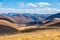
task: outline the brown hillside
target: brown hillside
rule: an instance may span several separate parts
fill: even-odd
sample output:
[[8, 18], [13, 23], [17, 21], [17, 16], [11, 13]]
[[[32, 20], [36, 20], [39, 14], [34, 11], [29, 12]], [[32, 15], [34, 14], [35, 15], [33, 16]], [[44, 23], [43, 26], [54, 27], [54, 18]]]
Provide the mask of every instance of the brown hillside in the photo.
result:
[[0, 20], [0, 24], [3, 25], [16, 29], [16, 30], [21, 31], [27, 29], [33, 28], [37, 28], [37, 26], [27, 26], [29, 27], [22, 25], [22, 26], [19, 24], [12, 23], [8, 21], [4, 20]]
[[20, 19], [20, 21], [23, 23], [25, 23], [34, 21], [32, 18], [24, 16], [21, 14], [16, 16]]
[[19, 30], [16, 30], [16, 29], [9, 26], [3, 25], [0, 24], [0, 34], [3, 33], [8, 33], [13, 32], [17, 32]]
[[32, 18], [24, 16], [21, 14], [20, 14], [16, 16], [6, 16], [0, 15], [0, 20], [5, 20], [13, 23], [17, 23], [20, 24], [30, 22], [34, 21]]
[[5, 20], [13, 23], [13, 21], [9, 18], [5, 16], [1, 15], [0, 16], [0, 20]]
[[5, 20], [0, 20], [0, 24], [3, 25], [10, 26], [11, 28], [15, 28], [16, 30], [20, 30], [19, 27], [21, 26], [19, 24], [15, 24], [7, 21]]
[[50, 20], [45, 23], [44, 22], [44, 26], [60, 26], [60, 18], [55, 18], [52, 20]]

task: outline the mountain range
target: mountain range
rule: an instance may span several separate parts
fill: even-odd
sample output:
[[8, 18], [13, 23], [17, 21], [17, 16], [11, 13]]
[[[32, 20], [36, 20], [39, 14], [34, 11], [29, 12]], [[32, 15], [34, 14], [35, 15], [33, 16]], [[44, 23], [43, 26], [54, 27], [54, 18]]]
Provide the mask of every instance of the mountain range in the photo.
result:
[[[40, 14], [28, 14], [28, 13], [24, 13], [24, 14], [14, 14], [12, 13], [11, 14], [9, 13], [9, 15], [6, 15], [6, 14], [0, 14], [0, 25], [1, 27], [0, 28], [1, 33], [3, 30], [6, 30], [7, 31], [7, 30], [11, 30], [14, 29], [16, 32], [18, 30], [26, 29], [27, 28], [28, 29], [28, 28], [32, 28], [33, 27], [33, 28], [37, 28], [36, 26], [33, 27], [33, 25], [38, 25], [39, 27], [43, 27], [44, 28], [44, 27], [51, 27], [51, 26], [56, 26], [56, 27], [59, 26], [60, 27], [60, 13], [56, 13], [56, 14], [50, 14], [50, 15], [49, 14], [42, 14], [40, 15]], [[6, 29], [8, 29], [6, 30]]]
[[[60, 18], [60, 13], [56, 13], [56, 14], [30, 14], [30, 13], [23, 13], [23, 14], [19, 14], [19, 13], [8, 13], [8, 14], [2, 14], [0, 15], [0, 19], [6, 20], [12, 22], [12, 23], [17, 23], [17, 24], [33, 24], [36, 23], [36, 24], [39, 24], [39, 22], [42, 22], [43, 23], [45, 21], [46, 23], [48, 22], [55, 19], [54, 18]], [[48, 20], [48, 21], [47, 21]], [[33, 23], [32, 23], [33, 22]]]
[[43, 24], [50, 26], [60, 26], [60, 13], [58, 13], [53, 15], [52, 15], [46, 18], [45, 20], [48, 20]]

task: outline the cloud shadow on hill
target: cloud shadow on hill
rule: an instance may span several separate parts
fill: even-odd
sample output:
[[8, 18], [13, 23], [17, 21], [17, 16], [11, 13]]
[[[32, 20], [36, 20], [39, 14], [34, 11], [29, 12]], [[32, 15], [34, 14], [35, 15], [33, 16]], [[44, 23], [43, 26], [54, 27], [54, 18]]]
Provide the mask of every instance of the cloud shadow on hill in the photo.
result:
[[11, 33], [18, 32], [18, 30], [8, 26], [4, 25], [1, 25], [0, 23], [0, 34], [3, 34], [8, 33], [6, 34]]

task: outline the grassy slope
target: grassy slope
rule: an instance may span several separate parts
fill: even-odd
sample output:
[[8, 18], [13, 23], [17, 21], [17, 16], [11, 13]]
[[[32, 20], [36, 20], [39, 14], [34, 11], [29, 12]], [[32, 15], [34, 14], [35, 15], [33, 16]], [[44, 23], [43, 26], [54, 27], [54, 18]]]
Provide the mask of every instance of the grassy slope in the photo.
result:
[[3, 25], [9, 26], [13, 28], [17, 28], [15, 29], [19, 30], [18, 26], [20, 26], [20, 25], [9, 22], [5, 20], [0, 20], [0, 24]]
[[44, 29], [36, 30], [32, 32], [19, 33], [18, 34], [10, 35], [0, 36], [0, 40], [60, 40], [60, 28], [58, 29]]
[[19, 24], [12, 23], [5, 20], [0, 20], [0, 24], [3, 25], [9, 26], [18, 30], [30, 29], [31, 28], [36, 28], [36, 26], [31, 27], [33, 26], [28, 27], [22, 26]]
[[[35, 31], [31, 30], [25, 31], [25, 32], [12, 35], [9, 35], [5, 34], [5, 36], [0, 36], [0, 40], [60, 40], [60, 28], [58, 29], [46, 29], [42, 28], [42, 29], [37, 30], [39, 29], [34, 30], [36, 29], [33, 30]], [[24, 29], [37, 28], [33, 26], [28, 27], [24, 27], [20, 28], [19, 29], [20, 25], [12, 23], [9, 22], [4, 20], [0, 20], [0, 24], [6, 25], [17, 29], [19, 30], [20, 29]], [[29, 31], [33, 31], [34, 32], [29, 32]]]

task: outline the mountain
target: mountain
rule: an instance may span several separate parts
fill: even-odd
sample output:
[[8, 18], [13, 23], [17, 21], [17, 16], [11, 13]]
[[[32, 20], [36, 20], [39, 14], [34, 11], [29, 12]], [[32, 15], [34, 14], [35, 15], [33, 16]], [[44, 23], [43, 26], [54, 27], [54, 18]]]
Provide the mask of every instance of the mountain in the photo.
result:
[[21, 14], [26, 17], [31, 18], [34, 20], [39, 20], [44, 19], [49, 16], [53, 14], [41, 14], [33, 13], [35, 14], [29, 13], [2, 13], [3, 16], [14, 16], [21, 15]]
[[60, 18], [60, 13], [56, 13], [56, 14], [50, 16], [45, 19], [46, 20], [52, 20], [54, 18]]
[[[1, 15], [3, 15], [3, 16], [16, 16], [17, 14], [19, 14], [19, 13], [2, 13]], [[20, 13], [21, 14], [21, 13]]]
[[38, 25], [44, 24], [40, 21], [34, 21], [26, 23], [27, 26]]
[[0, 20], [4, 20], [14, 23], [14, 21], [10, 19], [6, 16], [0, 15]]
[[4, 20], [8, 21], [12, 23], [16, 23], [20, 24], [29, 22], [34, 21], [34, 20], [28, 17], [21, 15], [23, 14], [18, 14], [15, 16], [8, 16], [0, 15], [0, 20]]
[[33, 14], [33, 16], [44, 18], [48, 17], [49, 16], [53, 14]]
[[[50, 16], [50, 15], [47, 16], [46, 14], [45, 17], [47, 17], [45, 21], [45, 18], [42, 18], [43, 15], [37, 14], [30, 14], [24, 13], [26, 14], [17, 14], [14, 16], [8, 15], [10, 16], [5, 16], [1, 14], [0, 15], [0, 32], [4, 32], [4, 29], [7, 33], [8, 29], [10, 31], [11, 30], [12, 32], [12, 29], [16, 31], [22, 30], [26, 29], [33, 27], [33, 26], [34, 25], [38, 25], [40, 28], [40, 26], [43, 27], [47, 27], [56, 26], [60, 26], [60, 13], [54, 14]], [[36, 29], [37, 27], [38, 26], [34, 26]], [[24, 25], [25, 23], [25, 27]], [[13, 14], [12, 13], [12, 15], [13, 15]], [[23, 25], [23, 26], [22, 27], [22, 25]], [[30, 26], [31, 26], [31, 27], [30, 27]]]
[[[39, 25], [44, 23], [41, 21], [44, 21], [46, 17], [50, 16], [52, 14], [35, 14], [25, 13], [21, 14], [17, 13], [9, 13], [5, 14], [1, 14], [0, 20], [1, 19], [8, 21], [12, 23], [21, 24], [33, 25], [38, 24], [39, 24]], [[38, 22], [38, 23], [37, 24], [37, 22]]]
[[47, 21], [43, 24], [46, 26], [60, 26], [60, 13], [59, 13], [52, 15], [48, 17], [47, 17], [45, 21]]
[[50, 20], [43, 24], [46, 26], [60, 26], [60, 18], [55, 18], [51, 20]]
[[[22, 23], [26, 23], [34, 21], [39, 20], [40, 16], [39, 18], [35, 16], [34, 16], [31, 14], [26, 13], [22, 14], [16, 14], [16, 15], [13, 13], [9, 14], [11, 13], [8, 13], [7, 17], [6, 14], [2, 14], [5, 18], [6, 20], [6, 18], [9, 19], [15, 23], [19, 23], [18, 24]], [[16, 16], [13, 16], [14, 15]], [[3, 19], [4, 19], [4, 18], [3, 17]]]
[[24, 13], [23, 16], [28, 17], [34, 20], [39, 20], [37, 17], [32, 14], [26, 13]]
[[[34, 21], [32, 18], [25, 16], [22, 14], [17, 14], [19, 15], [15, 16], [19, 18], [15, 20], [22, 22], [20, 23], [25, 23]], [[19, 19], [20, 19], [20, 20], [19, 21]]]

